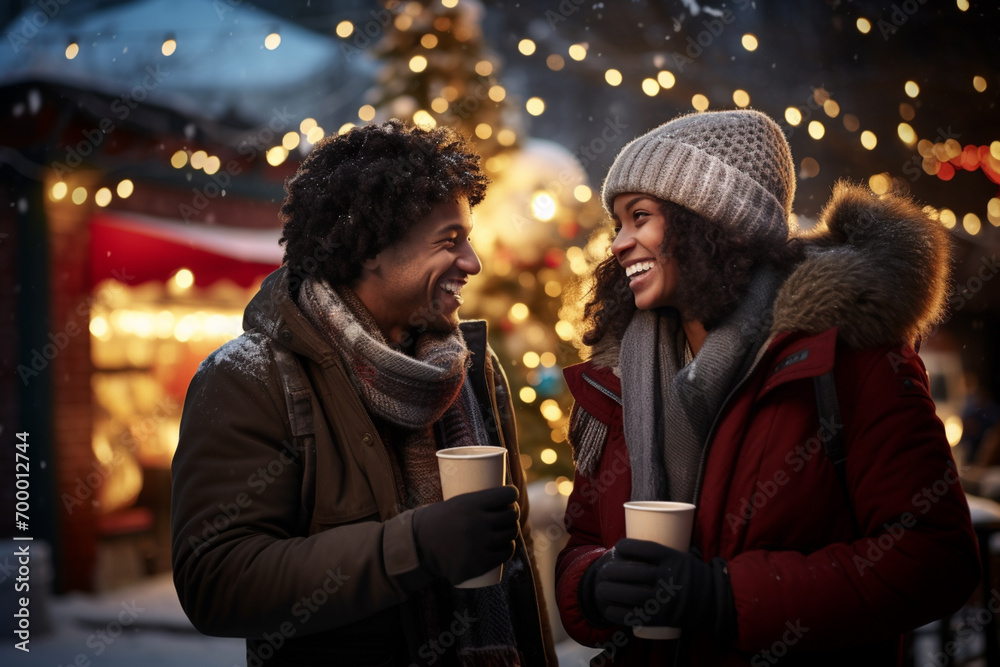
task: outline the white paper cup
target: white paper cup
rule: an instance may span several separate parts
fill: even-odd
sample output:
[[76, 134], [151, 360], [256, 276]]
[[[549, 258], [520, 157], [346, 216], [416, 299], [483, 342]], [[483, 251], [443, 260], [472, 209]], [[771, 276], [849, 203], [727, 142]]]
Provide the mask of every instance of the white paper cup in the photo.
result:
[[[689, 549], [696, 506], [688, 503], [660, 501], [636, 501], [624, 503], [626, 524], [626, 537], [631, 538], [652, 541], [686, 553]], [[679, 628], [665, 627], [633, 626], [633, 632], [635, 636], [648, 639], [676, 639], [682, 634]]]
[[[490, 446], [468, 446], [443, 449], [436, 452], [444, 501], [462, 494], [503, 486], [506, 479], [507, 452], [505, 448]], [[502, 564], [485, 573], [457, 584], [456, 588], [476, 588], [499, 584], [502, 574]]]

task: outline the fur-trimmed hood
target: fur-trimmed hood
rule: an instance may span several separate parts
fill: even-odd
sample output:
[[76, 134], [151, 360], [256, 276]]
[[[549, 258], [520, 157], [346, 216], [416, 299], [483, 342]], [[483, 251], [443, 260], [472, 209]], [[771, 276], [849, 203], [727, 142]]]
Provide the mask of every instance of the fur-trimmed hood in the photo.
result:
[[837, 325], [840, 338], [851, 347], [860, 348], [905, 342], [912, 343], [927, 333], [942, 318], [948, 288], [951, 251], [947, 232], [909, 197], [893, 194], [876, 196], [862, 186], [841, 182], [836, 185], [816, 227], [801, 236], [807, 246], [806, 257], [783, 283], [775, 302], [772, 332], [794, 331], [815, 334]]
[[[772, 333], [793, 332], [817, 334], [836, 325], [840, 339], [853, 348], [914, 342], [925, 334], [942, 318], [949, 282], [951, 247], [947, 232], [909, 197], [897, 194], [875, 195], [863, 186], [839, 181], [814, 228], [797, 236], [806, 244], [805, 259], [793, 269], [781, 287], [774, 302]], [[598, 365], [617, 367], [620, 341], [606, 340], [594, 345], [592, 358]]]

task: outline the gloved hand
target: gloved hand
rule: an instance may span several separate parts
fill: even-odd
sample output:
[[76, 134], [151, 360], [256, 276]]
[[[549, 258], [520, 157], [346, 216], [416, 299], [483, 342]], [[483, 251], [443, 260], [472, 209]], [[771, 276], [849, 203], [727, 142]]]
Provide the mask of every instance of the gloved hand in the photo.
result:
[[413, 530], [421, 563], [433, 576], [446, 578], [453, 585], [486, 572], [513, 557], [519, 522], [518, 491], [515, 486], [504, 486], [460, 495], [416, 510], [413, 516]]
[[603, 554], [589, 566], [581, 579], [578, 589], [578, 600], [585, 619], [592, 625], [599, 628], [610, 627], [611, 623], [606, 618], [596, 602], [595, 593], [597, 585], [607, 580], [607, 572], [616, 559], [616, 551], [614, 547]]
[[598, 566], [593, 579], [593, 604], [602, 617], [613, 623], [626, 625], [661, 626], [679, 627], [686, 630], [706, 630], [719, 639], [727, 640], [733, 638], [736, 630], [735, 607], [725, 561], [717, 558], [706, 564], [696, 555], [679, 551], [650, 541], [624, 538], [615, 545], [614, 555], [602, 564], [600, 558], [588, 570]]

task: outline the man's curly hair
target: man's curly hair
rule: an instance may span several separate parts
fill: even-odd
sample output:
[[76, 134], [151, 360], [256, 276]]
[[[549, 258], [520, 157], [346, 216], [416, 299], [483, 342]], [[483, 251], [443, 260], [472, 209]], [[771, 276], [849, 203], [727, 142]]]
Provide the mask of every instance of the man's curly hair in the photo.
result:
[[285, 181], [286, 196], [280, 212], [283, 230], [280, 242], [285, 247], [283, 261], [298, 279], [314, 274], [334, 285], [349, 284], [361, 274], [362, 261], [376, 255], [402, 237], [436, 205], [466, 198], [470, 206], [478, 204], [484, 197], [488, 180], [481, 170], [480, 159], [466, 139], [450, 128], [420, 129], [394, 119], [381, 124], [354, 128], [342, 135], [328, 137], [319, 141], [294, 175]]
[[[668, 223], [661, 252], [671, 248], [671, 256], [678, 264], [681, 277], [675, 294], [678, 308], [686, 318], [700, 321], [709, 332], [735, 309], [751, 279], [754, 267], [768, 263], [784, 273], [803, 259], [802, 243], [795, 239], [782, 242], [734, 234], [721, 224], [707, 219], [675, 203], [658, 199], [660, 210]], [[609, 335], [619, 341], [637, 308], [623, 268], [613, 255], [600, 263], [594, 270], [594, 283], [589, 293], [590, 297], [584, 308], [584, 345], [593, 346]]]

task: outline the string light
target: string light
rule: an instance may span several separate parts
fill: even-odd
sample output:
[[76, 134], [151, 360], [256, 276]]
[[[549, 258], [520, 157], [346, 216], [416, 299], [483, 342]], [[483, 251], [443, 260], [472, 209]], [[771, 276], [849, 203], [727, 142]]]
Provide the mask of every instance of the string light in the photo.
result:
[[343, 20], [337, 24], [335, 31], [338, 37], [342, 38], [346, 38], [353, 34], [354, 30], [354, 26], [352, 22], [348, 20]]
[[642, 81], [641, 87], [644, 93], [648, 96], [653, 97], [657, 95], [660, 89], [658, 82], [652, 78], [647, 78]]
[[284, 162], [290, 152], [282, 146], [274, 146], [266, 151], [266, 161], [272, 166], [278, 166]]
[[310, 130], [311, 130], [317, 126], [317, 121], [310, 117], [304, 119], [300, 122], [299, 129], [302, 134], [308, 134]]
[[67, 46], [65, 50], [65, 57], [69, 60], [75, 59], [75, 58], [80, 52], [79, 45], [75, 41], [71, 41]]
[[885, 194], [889, 189], [891, 185], [891, 181], [887, 174], [883, 173], [879, 173], [871, 176], [869, 179], [869, 187], [874, 194], [879, 195]]
[[548, 192], [537, 192], [532, 196], [531, 205], [532, 215], [537, 219], [544, 222], [552, 219], [555, 215], [557, 209], [555, 200]]
[[437, 126], [437, 122], [430, 113], [422, 109], [413, 114], [413, 123], [422, 129], [427, 130], [433, 129]]
[[264, 44], [265, 48], [269, 50], [273, 50], [277, 49], [281, 42], [281, 36], [276, 32], [271, 32], [265, 39]]
[[568, 48], [568, 53], [571, 58], [576, 61], [580, 61], [584, 60], [587, 54], [586, 47], [582, 44], [573, 44]]
[[528, 113], [534, 116], [539, 116], [544, 112], [545, 108], [544, 101], [538, 97], [533, 97], [526, 101], [526, 109]]
[[161, 46], [161, 53], [165, 56], [169, 57], [176, 51], [177, 43], [174, 38], [167, 38]]
[[537, 393], [533, 388], [529, 387], [522, 387], [519, 392], [519, 397], [522, 402], [529, 404], [535, 401], [537, 397]]
[[676, 79], [672, 72], [664, 70], [657, 73], [657, 83], [664, 89], [670, 89], [675, 85]]
[[748, 33], [743, 36], [741, 42], [743, 47], [748, 51], [751, 52], [755, 51], [758, 47], [758, 40], [755, 35]]
[[750, 103], [750, 96], [746, 91], [741, 89], [736, 89], [733, 94], [733, 100], [735, 104], [739, 107], [743, 108], [747, 107]]
[[68, 194], [68, 187], [65, 182], [59, 181], [52, 186], [50, 193], [51, 198], [55, 201], [61, 201]]
[[869, 20], [863, 17], [859, 17], [856, 22], [857, 29], [863, 34], [869, 33], [871, 29], [871, 24]]
[[[506, 91], [501, 85], [495, 85], [491, 86], [488, 92], [488, 96], [492, 101], [496, 102], [500, 102], [506, 97]], [[544, 111], [544, 104], [542, 108]], [[534, 99], [539, 99], [537, 98], [531, 98]]]
[[176, 286], [182, 289], [189, 289], [194, 283], [194, 276], [192, 271], [186, 268], [182, 268], [177, 271], [173, 277], [173, 280]]
[[373, 120], [376, 114], [374, 106], [366, 104], [359, 108], [358, 116], [362, 121], [369, 122]]
[[800, 164], [800, 178], [811, 178], [817, 176], [820, 171], [820, 166], [817, 160], [811, 157], [805, 157]]
[[797, 126], [801, 123], [802, 117], [801, 113], [799, 109], [795, 107], [787, 107], [784, 115], [786, 120], [789, 124], [793, 126]]
[[560, 339], [567, 341], [571, 341], [575, 334], [575, 328], [572, 323], [565, 320], [558, 320], [555, 326], [555, 330]]
[[816, 140], [822, 139], [825, 133], [825, 126], [819, 121], [814, 120], [809, 122], [808, 127], [808, 132], [811, 137]]
[[834, 118], [838, 115], [840, 111], [840, 107], [838, 103], [831, 99], [827, 99], [823, 104], [823, 108], [828, 117]]
[[86, 201], [87, 196], [87, 192], [85, 188], [81, 186], [74, 189], [71, 198], [74, 204], [81, 205]]
[[694, 95], [691, 100], [692, 107], [698, 111], [704, 111], [708, 109], [710, 104], [708, 98], [704, 95], [699, 93]]
[[300, 142], [300, 135], [298, 132], [290, 131], [285, 134], [282, 139], [282, 145], [289, 151], [293, 150], [299, 146]]
[[939, 218], [943, 226], [948, 229], [954, 228], [957, 223], [957, 219], [954, 213], [950, 209], [944, 208], [939, 213]]
[[516, 142], [516, 134], [513, 130], [507, 129], [502, 129], [497, 136], [497, 142], [501, 145], [506, 147], [511, 146]]
[[907, 123], [903, 122], [898, 124], [897, 131], [898, 135], [902, 141], [908, 145], [913, 145], [916, 141], [916, 133], [912, 127]]
[[170, 160], [171, 164], [174, 168], [180, 169], [184, 167], [188, 161], [188, 153], [184, 150], [178, 150], [172, 155]]
[[95, 194], [95, 203], [100, 207], [106, 207], [112, 201], [112, 194], [109, 188], [105, 187], [101, 187]]
[[209, 175], [216, 174], [221, 167], [221, 159], [216, 156], [211, 156], [206, 159], [202, 170]]
[[861, 140], [862, 146], [868, 150], [872, 150], [876, 147], [877, 143], [877, 138], [875, 134], [868, 130], [864, 130], [861, 135]]
[[556, 401], [552, 399], [547, 399], [540, 404], [540, 412], [545, 419], [550, 422], [556, 422], [563, 418], [563, 414], [562, 410]]
[[975, 213], [967, 213], [963, 218], [963, 229], [969, 234], [975, 236], [981, 231], [982, 227], [980, 218]]
[[908, 96], [912, 98], [916, 98], [919, 94], [920, 90], [919, 85], [915, 82], [909, 79], [904, 85], [904, 91]]
[[315, 144], [322, 139], [325, 135], [323, 128], [317, 125], [309, 130], [306, 134], [306, 140], [311, 144]]
[[427, 58], [422, 55], [414, 55], [409, 62], [409, 69], [415, 73], [423, 72], [426, 68], [428, 63]]
[[616, 86], [620, 85], [623, 79], [621, 74], [619, 70], [611, 68], [613, 69], [608, 69], [605, 73], [605, 79], [608, 84], [612, 86]]
[[401, 14], [396, 17], [394, 21], [394, 25], [399, 31], [404, 32], [408, 31], [412, 25], [413, 21], [413, 18], [405, 14]]
[[526, 38], [521, 40], [518, 44], [518, 49], [523, 55], [528, 56], [532, 55], [536, 49], [536, 45], [534, 41]]
[[191, 167], [197, 169], [201, 169], [204, 165], [205, 161], [208, 157], [207, 153], [203, 150], [195, 151], [191, 156], [190, 161]]
[[123, 199], [129, 198], [134, 190], [134, 185], [132, 181], [128, 179], [124, 179], [118, 183], [116, 190], [118, 196]]

